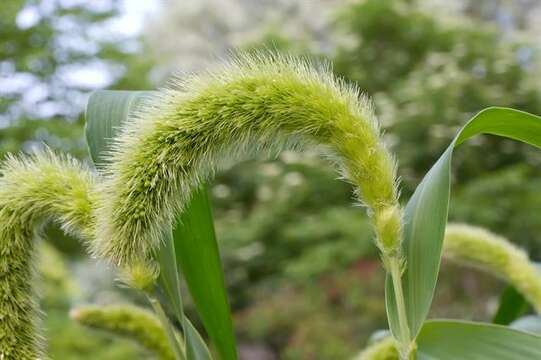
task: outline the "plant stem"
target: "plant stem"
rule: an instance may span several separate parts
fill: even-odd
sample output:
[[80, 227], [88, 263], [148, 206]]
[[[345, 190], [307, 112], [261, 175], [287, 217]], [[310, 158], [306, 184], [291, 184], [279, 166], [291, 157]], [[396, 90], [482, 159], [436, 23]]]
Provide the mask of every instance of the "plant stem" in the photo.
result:
[[161, 322], [167, 335], [168, 339], [176, 360], [185, 360], [184, 350], [179, 342], [174, 329], [169, 320], [163, 309], [159, 300], [152, 296], [147, 293], [147, 297], [157, 315]]
[[404, 294], [402, 284], [402, 274], [400, 260], [399, 256], [392, 256], [388, 262], [393, 284], [394, 292], [398, 315], [400, 334], [398, 341], [399, 352], [401, 360], [409, 360], [412, 348], [410, 331], [408, 323], [404, 298]]

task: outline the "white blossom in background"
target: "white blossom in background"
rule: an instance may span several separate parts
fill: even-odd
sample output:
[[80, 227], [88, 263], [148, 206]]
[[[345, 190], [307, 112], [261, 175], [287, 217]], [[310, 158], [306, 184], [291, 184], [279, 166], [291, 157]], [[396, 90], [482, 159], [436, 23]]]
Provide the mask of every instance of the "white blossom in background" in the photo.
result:
[[458, 15], [463, 13], [466, 5], [466, 1], [460, 0], [421, 0], [420, 2], [424, 9], [430, 12], [434, 12], [435, 11], [443, 14], [450, 15]]
[[541, 23], [539, 20], [541, 13], [541, 1], [537, 0], [436, 0], [417, 0], [422, 8], [430, 12], [444, 14], [447, 16], [466, 15], [475, 18], [481, 19], [496, 24], [503, 33], [510, 33], [518, 31], [524, 31], [534, 36], [537, 40], [541, 41], [541, 36], [539, 36], [541, 28]]
[[[144, 32], [159, 65], [155, 72], [155, 80], [159, 82], [173, 71], [190, 72], [201, 70], [217, 60], [227, 56], [230, 51], [256, 41], [267, 33], [273, 32], [304, 45], [317, 54], [332, 54], [337, 43], [348, 41], [344, 34], [337, 34], [333, 25], [336, 13], [355, 0], [158, 0], [159, 8], [148, 23]], [[504, 35], [514, 34], [518, 30], [539, 34], [541, 30], [541, 0], [416, 0], [422, 9], [431, 13], [445, 14], [445, 18], [454, 18], [463, 15], [479, 18], [495, 23]], [[541, 37], [536, 34], [536, 38], [541, 44]]]
[[160, 79], [172, 71], [192, 72], [206, 67], [211, 63], [228, 55], [229, 51], [258, 40], [266, 33], [275, 32], [295, 41], [302, 41], [319, 53], [327, 53], [332, 51], [330, 38], [331, 34], [330, 27], [334, 12], [348, 1], [338, 0], [170, 0], [164, 2], [160, 12], [149, 24], [146, 31], [147, 39], [161, 66], [156, 75]]
[[537, 43], [541, 48], [541, 1], [537, 1], [537, 6], [532, 7], [527, 13], [527, 17], [526, 20], [528, 28], [530, 32], [533, 36], [532, 37]]

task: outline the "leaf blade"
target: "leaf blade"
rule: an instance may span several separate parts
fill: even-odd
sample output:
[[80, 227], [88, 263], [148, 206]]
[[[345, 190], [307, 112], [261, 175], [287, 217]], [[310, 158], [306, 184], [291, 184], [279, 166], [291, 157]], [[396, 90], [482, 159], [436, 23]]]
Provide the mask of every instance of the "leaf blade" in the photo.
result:
[[222, 359], [227, 360], [233, 360], [237, 359], [236, 343], [233, 328], [229, 304], [225, 287], [221, 262], [215, 235], [210, 206], [205, 188], [201, 188], [194, 191], [190, 205], [190, 212], [184, 212], [179, 218], [174, 230], [175, 245], [177, 261], [181, 268], [194, 302], [207, 331]]
[[185, 321], [184, 325], [185, 331], [186, 353], [187, 360], [213, 360], [209, 350], [204, 341], [199, 333], [187, 317], [184, 317]]
[[425, 323], [418, 337], [418, 342], [417, 360], [454, 360], [458, 359], [467, 360], [518, 360], [537, 359], [541, 358], [541, 337], [533, 334], [515, 330], [504, 326], [463, 321], [439, 320], [433, 320]]
[[[452, 156], [454, 148], [468, 139], [479, 134], [489, 134], [507, 137], [530, 144], [537, 147], [541, 147], [541, 118], [537, 116], [517, 110], [505, 108], [488, 108], [477, 114], [462, 128], [446, 150], [426, 175], [407, 204], [404, 213], [404, 236], [403, 249], [406, 259], [407, 266], [402, 277], [408, 322], [412, 338], [415, 338], [426, 318], [431, 304], [439, 270], [442, 252], [442, 247], [449, 203], [451, 166]], [[387, 313], [391, 330], [398, 339], [402, 337], [398, 324], [398, 315], [391, 281], [387, 277], [386, 286], [386, 295]]]
[[97, 168], [101, 168], [105, 163], [105, 154], [111, 147], [113, 139], [117, 135], [123, 123], [127, 120], [129, 115], [146, 97], [151, 96], [153, 92], [149, 91], [127, 91], [105, 90], [100, 90], [92, 93], [88, 99], [85, 111], [85, 135], [87, 144], [91, 158]]
[[492, 322], [495, 324], [504, 325], [508, 325], [518, 318], [526, 313], [529, 307], [528, 303], [522, 294], [517, 291], [513, 286], [508, 286], [503, 292], [500, 298], [500, 303], [497, 311], [494, 317]]

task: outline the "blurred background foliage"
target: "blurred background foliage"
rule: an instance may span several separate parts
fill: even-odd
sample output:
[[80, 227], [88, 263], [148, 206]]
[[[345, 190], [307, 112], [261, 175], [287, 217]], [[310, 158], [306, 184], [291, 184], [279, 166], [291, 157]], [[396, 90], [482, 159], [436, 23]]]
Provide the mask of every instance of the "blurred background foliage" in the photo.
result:
[[[232, 0], [141, 1], [3, 0], [0, 11], [0, 153], [27, 151], [49, 146], [88, 161], [83, 136], [83, 106], [90, 91], [101, 88], [124, 89], [146, 89], [161, 86], [172, 72], [189, 72], [203, 69], [235, 49], [252, 50], [273, 49], [332, 63], [337, 75], [356, 83], [374, 99], [375, 109], [386, 132], [386, 139], [399, 158], [404, 202], [455, 134], [458, 127], [479, 110], [489, 105], [510, 106], [541, 115], [541, 98], [539, 18], [541, 5], [537, 0], [393, 0], [338, 1]], [[383, 299], [383, 274], [371, 238], [371, 230], [363, 210], [353, 206], [350, 186], [337, 180], [332, 167], [313, 148], [301, 153], [287, 151], [272, 159], [254, 159], [221, 170], [211, 187], [217, 230], [243, 359], [345, 359], [366, 344], [371, 332], [386, 327]], [[507, 140], [485, 137], [471, 142], [457, 153], [454, 190], [450, 219], [481, 225], [506, 236], [527, 249], [535, 260], [541, 257], [540, 155], [533, 149]], [[44, 320], [52, 359], [148, 359], [135, 344], [81, 327], [69, 319], [69, 309], [80, 303], [106, 304], [125, 301], [142, 302], [131, 293], [114, 285], [114, 274], [104, 266], [86, 258], [78, 243], [53, 228], [46, 230], [47, 241], [41, 249], [42, 302], [46, 313]], [[432, 315], [487, 320], [493, 314], [502, 283], [471, 270], [444, 263]]]

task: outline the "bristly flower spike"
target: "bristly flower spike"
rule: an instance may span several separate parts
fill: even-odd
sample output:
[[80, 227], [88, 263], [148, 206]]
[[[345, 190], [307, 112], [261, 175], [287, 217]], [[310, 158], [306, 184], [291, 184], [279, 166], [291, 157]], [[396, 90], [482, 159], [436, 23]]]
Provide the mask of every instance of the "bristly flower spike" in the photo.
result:
[[129, 265], [151, 257], [159, 245], [163, 227], [171, 223], [174, 215], [183, 210], [193, 189], [210, 177], [221, 165], [260, 152], [274, 153], [283, 148], [299, 147], [308, 144], [322, 145], [337, 162], [343, 176], [355, 186], [359, 201], [366, 206], [375, 224], [377, 243], [385, 258], [397, 255], [400, 249], [401, 213], [398, 198], [395, 162], [383, 143], [370, 101], [357, 88], [334, 77], [328, 67], [312, 65], [308, 62], [270, 54], [254, 55], [240, 55], [216, 70], [184, 79], [175, 79], [169, 87], [148, 100], [124, 127], [109, 156], [109, 166], [104, 173], [105, 179], [100, 191], [94, 252], [98, 255], [112, 259], [116, 264]]
[[0, 166], [0, 193], [0, 360], [33, 360], [44, 358], [43, 343], [38, 331], [39, 311], [34, 285], [34, 243], [40, 226], [49, 221], [57, 222], [67, 233], [90, 241], [94, 232], [93, 208], [94, 182], [92, 175], [76, 161], [67, 157], [56, 157], [49, 150], [32, 156], [8, 157]]
[[111, 305], [107, 306], [83, 306], [69, 312], [72, 318], [82, 324], [92, 328], [108, 331], [114, 334], [130, 338], [154, 354], [160, 359], [165, 360], [175, 360], [174, 355], [170, 348], [166, 334], [158, 318], [152, 313], [141, 308], [127, 305]]
[[[504, 280], [519, 291], [532, 305], [537, 314], [541, 314], [541, 279], [539, 270], [536, 268], [536, 264], [529, 259], [526, 253], [504, 238], [480, 227], [464, 224], [449, 224], [446, 229], [444, 243], [444, 257], [453, 261], [470, 265]], [[390, 336], [389, 336], [370, 345], [353, 359], [355, 360], [399, 360], [398, 343]]]
[[505, 280], [522, 294], [533, 306], [537, 313], [541, 315], [541, 273], [535, 264], [531, 261], [526, 253], [508, 240], [482, 228], [464, 224], [450, 224], [446, 230], [444, 246], [444, 255], [449, 259], [471, 265]]

